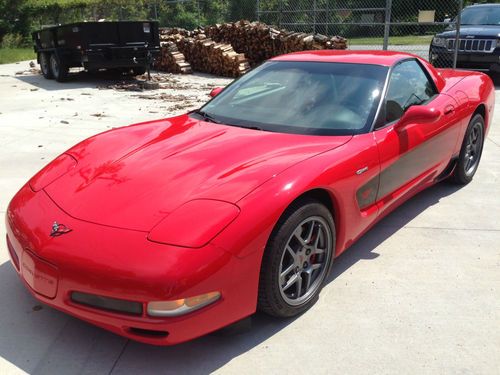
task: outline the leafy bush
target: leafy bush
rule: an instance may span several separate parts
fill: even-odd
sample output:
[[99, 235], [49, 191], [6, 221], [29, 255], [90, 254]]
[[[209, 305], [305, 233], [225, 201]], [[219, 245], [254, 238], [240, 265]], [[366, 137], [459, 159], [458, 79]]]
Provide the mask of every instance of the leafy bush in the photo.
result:
[[32, 44], [31, 43], [28, 38], [20, 34], [16, 33], [8, 33], [2, 38], [1, 47], [4, 48], [19, 48], [28, 47]]

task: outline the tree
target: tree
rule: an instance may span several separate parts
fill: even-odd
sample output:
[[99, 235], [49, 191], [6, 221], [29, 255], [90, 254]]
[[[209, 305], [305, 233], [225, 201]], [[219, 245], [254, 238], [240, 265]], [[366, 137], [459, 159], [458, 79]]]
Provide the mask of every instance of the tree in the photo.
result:
[[29, 16], [24, 12], [25, 2], [24, 0], [0, 0], [0, 41], [2, 40], [4, 35], [8, 33], [25, 35], [29, 35], [30, 23]]

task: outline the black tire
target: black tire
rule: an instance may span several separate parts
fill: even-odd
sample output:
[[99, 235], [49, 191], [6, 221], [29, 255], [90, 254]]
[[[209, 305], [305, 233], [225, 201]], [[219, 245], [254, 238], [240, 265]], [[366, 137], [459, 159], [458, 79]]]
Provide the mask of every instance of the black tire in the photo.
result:
[[[335, 230], [334, 221], [331, 213], [324, 205], [313, 199], [304, 199], [293, 204], [286, 210], [274, 228], [264, 252], [260, 274], [258, 301], [258, 309], [270, 315], [282, 318], [296, 316], [311, 307], [316, 301], [331, 267], [335, 245]], [[307, 253], [302, 242], [296, 241], [297, 246], [293, 246], [293, 240], [302, 223], [312, 220], [308, 244], [319, 243], [319, 239], [323, 238], [321, 245], [325, 248], [323, 253], [317, 256], [313, 248]], [[319, 273], [313, 279], [314, 270], [309, 274], [306, 265], [309, 261], [309, 271], [320, 263], [324, 266], [318, 269]], [[283, 271], [282, 267], [286, 256], [294, 260], [286, 265], [285, 269], [292, 269], [292, 272]], [[296, 247], [295, 256], [290, 256], [291, 252], [284, 249]], [[300, 284], [289, 282], [298, 277], [301, 279]], [[311, 237], [315, 228], [319, 228], [316, 237]], [[302, 285], [305, 281], [306, 285], [305, 290], [301, 298]], [[313, 255], [318, 262], [316, 265], [312, 259]], [[285, 294], [294, 288], [296, 292]], [[305, 266], [296, 267], [296, 263], [301, 264]], [[307, 283], [304, 275], [309, 275]], [[280, 273], [287, 274], [281, 278]], [[313, 223], [317, 219], [317, 226]], [[306, 227], [306, 232], [310, 231]], [[284, 290], [288, 285], [288, 289]]]
[[64, 64], [64, 62], [54, 53], [50, 55], [50, 69], [53, 76], [58, 82], [63, 82], [67, 80], [69, 71], [69, 67]]
[[484, 143], [484, 131], [485, 127], [483, 118], [480, 114], [476, 114], [470, 121], [466, 130], [463, 142], [461, 148], [458, 160], [451, 178], [452, 181], [457, 184], [464, 185], [472, 181], [479, 165]]
[[140, 66], [138, 67], [134, 67], [132, 70], [134, 75], [141, 75], [145, 74], [147, 69], [146, 68], [145, 66]]
[[46, 79], [53, 79], [54, 77], [50, 68], [50, 55], [47, 53], [42, 52], [38, 54], [38, 61], [39, 61], [42, 74]]

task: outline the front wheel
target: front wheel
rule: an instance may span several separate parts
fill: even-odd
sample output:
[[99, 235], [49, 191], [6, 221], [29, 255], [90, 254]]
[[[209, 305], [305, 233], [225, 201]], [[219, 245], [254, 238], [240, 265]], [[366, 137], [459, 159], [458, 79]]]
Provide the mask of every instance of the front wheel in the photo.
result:
[[452, 178], [453, 182], [463, 185], [468, 184], [473, 178], [478, 168], [483, 149], [484, 139], [484, 119], [479, 113], [472, 118], [467, 127], [458, 160]]
[[315, 200], [307, 200], [293, 204], [287, 209], [273, 231], [265, 250], [260, 275], [258, 305], [259, 309], [270, 315], [278, 317], [291, 317], [297, 315], [306, 310], [315, 303], [329, 271], [335, 246], [335, 237], [334, 222], [330, 211], [322, 204]]
[[59, 57], [55, 54], [51, 54], [50, 59], [50, 69], [53, 76], [58, 82], [62, 82], [66, 81], [69, 71], [69, 69]]

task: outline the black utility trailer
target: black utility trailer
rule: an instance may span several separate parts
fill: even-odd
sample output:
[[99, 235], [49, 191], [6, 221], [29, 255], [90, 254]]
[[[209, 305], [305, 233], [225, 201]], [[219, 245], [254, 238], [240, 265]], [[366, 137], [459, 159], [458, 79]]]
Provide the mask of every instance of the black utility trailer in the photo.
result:
[[145, 73], [153, 58], [159, 54], [160, 47], [158, 22], [152, 21], [121, 21], [119, 22], [81, 22], [44, 28], [33, 33], [34, 47], [44, 77], [48, 79], [54, 78], [60, 82], [66, 80], [70, 67], [82, 67], [88, 71], [93, 72], [103, 69], [111, 69], [123, 71], [132, 71], [137, 75]]

